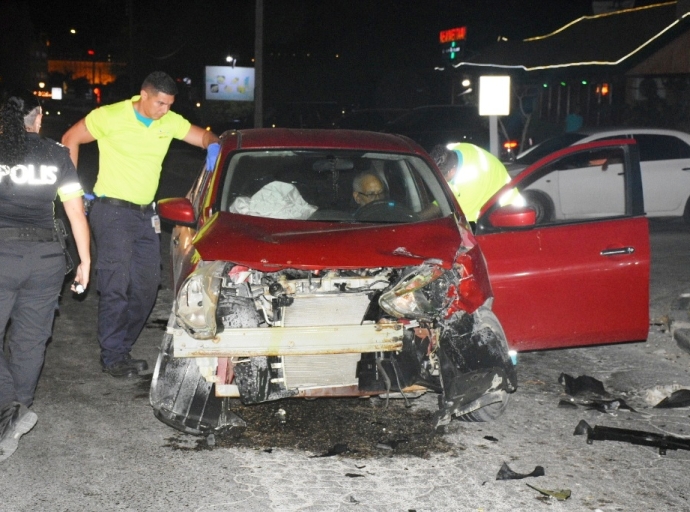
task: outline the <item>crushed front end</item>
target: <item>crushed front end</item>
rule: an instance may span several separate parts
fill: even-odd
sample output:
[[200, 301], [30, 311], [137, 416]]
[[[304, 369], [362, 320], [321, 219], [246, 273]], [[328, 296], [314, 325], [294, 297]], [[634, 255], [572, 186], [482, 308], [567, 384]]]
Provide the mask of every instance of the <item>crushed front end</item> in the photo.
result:
[[518, 383], [501, 325], [490, 310], [491, 296], [483, 264], [474, 269], [477, 260], [466, 253], [449, 269], [432, 260], [414, 267], [343, 270], [309, 270], [287, 269], [269, 273], [226, 262], [202, 262], [180, 288], [156, 366], [151, 389], [151, 403], [158, 418], [181, 431], [197, 434], [244, 425], [242, 420], [231, 411], [228, 398], [239, 398], [245, 405], [293, 397], [382, 396], [412, 398], [432, 390], [440, 395], [436, 425], [447, 424], [453, 416], [469, 421], [485, 421], [499, 416]]

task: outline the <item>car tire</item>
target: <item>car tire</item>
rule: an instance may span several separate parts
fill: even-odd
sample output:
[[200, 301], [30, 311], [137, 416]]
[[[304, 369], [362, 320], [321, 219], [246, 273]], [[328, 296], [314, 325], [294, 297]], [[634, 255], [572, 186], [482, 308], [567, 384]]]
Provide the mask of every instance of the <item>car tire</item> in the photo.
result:
[[555, 209], [552, 199], [544, 192], [537, 190], [529, 190], [522, 192], [522, 194], [528, 206], [534, 208], [536, 213], [536, 224], [541, 224], [551, 222], [553, 222]]
[[[458, 420], [468, 422], [487, 422], [495, 420], [503, 414], [510, 400], [510, 394], [504, 390], [500, 392], [501, 400], [466, 414], [457, 417]], [[506, 337], [502, 327], [494, 313], [490, 310], [482, 307], [478, 312], [479, 322], [476, 328], [479, 330], [487, 327], [496, 334], [497, 338], [500, 339], [507, 355], [509, 349]]]

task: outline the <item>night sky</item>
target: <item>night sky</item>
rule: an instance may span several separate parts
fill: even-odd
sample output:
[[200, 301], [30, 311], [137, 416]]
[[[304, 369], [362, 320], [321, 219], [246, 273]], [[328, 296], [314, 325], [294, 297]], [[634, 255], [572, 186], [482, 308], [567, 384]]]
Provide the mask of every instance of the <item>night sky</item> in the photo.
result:
[[[415, 96], [409, 93], [429, 86], [427, 75], [442, 61], [438, 39], [439, 30], [465, 25], [467, 29], [466, 57], [472, 55], [502, 36], [513, 39], [545, 34], [580, 16], [592, 13], [592, 0], [264, 0], [264, 78], [267, 98], [281, 102], [310, 98], [315, 101], [336, 100], [361, 104], [374, 102], [376, 94], [406, 82], [399, 92], [401, 98]], [[16, 30], [13, 18], [18, 10], [27, 16], [35, 38], [49, 40], [51, 53], [83, 58], [87, 49], [95, 50], [97, 58], [128, 62], [132, 47], [140, 79], [153, 69], [162, 69], [175, 76], [188, 76], [199, 81], [205, 65], [223, 65], [226, 54], [238, 57], [238, 66], [253, 66], [254, 28], [254, 0], [41, 0], [0, 0], [0, 29]], [[7, 59], [8, 45], [26, 35], [24, 30], [19, 36], [0, 35], [2, 58]], [[417, 103], [431, 101], [432, 92], [413, 100]], [[130, 33], [129, 4], [133, 10]], [[76, 35], [68, 33], [70, 28], [76, 29]], [[654, 2], [639, 0], [637, 5]]]

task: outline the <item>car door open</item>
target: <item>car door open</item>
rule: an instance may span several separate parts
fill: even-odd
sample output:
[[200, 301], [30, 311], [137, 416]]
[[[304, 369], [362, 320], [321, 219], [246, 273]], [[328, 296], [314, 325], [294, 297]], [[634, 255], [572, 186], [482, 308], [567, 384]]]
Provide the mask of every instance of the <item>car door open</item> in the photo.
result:
[[[519, 191], [524, 205], [500, 206], [498, 198], [506, 196], [503, 188], [485, 207], [477, 223], [476, 234], [486, 259], [495, 298], [494, 309], [502, 322], [509, 342], [514, 349], [526, 350], [643, 340], [647, 338], [649, 319], [649, 237], [643, 202], [638, 150], [630, 140], [615, 140], [574, 146], [548, 156], [527, 169], [505, 187]], [[521, 210], [535, 211], [535, 222], [517, 222]]]

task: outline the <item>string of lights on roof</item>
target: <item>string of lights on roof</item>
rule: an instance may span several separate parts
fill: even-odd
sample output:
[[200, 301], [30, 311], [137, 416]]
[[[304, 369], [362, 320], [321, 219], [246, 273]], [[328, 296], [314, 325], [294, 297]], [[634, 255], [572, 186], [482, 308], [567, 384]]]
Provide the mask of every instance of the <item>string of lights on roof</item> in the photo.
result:
[[[508, 69], [521, 69], [525, 71], [533, 71], [557, 69], [584, 66], [616, 66], [639, 52], [662, 36], [677, 25], [684, 19], [690, 16], [690, 12], [686, 12], [662, 30], [625, 55], [618, 59], [613, 61], [602, 61], [598, 60], [534, 66], [499, 64], [468, 62], [460, 62], [452, 65], [455, 69], [463, 66], [467, 66]], [[554, 36], [562, 32], [577, 23], [587, 20], [609, 16], [619, 15], [623, 13], [661, 7], [676, 3], [675, 1], [665, 3], [633, 8], [590, 16], [583, 16], [569, 23], [557, 30], [547, 35], [525, 39], [521, 42], [527, 43], [544, 40]]]

